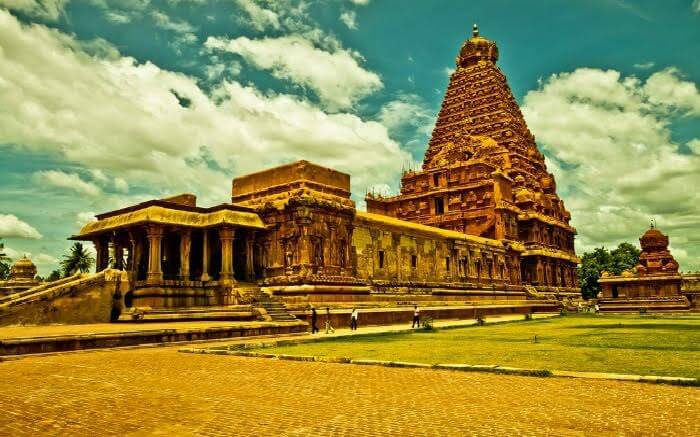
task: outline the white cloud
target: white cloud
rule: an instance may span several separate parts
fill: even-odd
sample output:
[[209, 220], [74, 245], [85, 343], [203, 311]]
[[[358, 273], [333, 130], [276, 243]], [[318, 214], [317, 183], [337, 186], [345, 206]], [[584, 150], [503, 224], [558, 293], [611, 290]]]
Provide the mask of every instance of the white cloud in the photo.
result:
[[120, 177], [116, 177], [113, 182], [114, 186], [114, 188], [118, 191], [123, 193], [127, 193], [129, 190], [129, 185], [127, 181], [124, 178]]
[[249, 21], [245, 21], [258, 31], [262, 31], [269, 28], [277, 30], [280, 29], [280, 22], [278, 14], [272, 10], [263, 8], [257, 4], [254, 0], [236, 0], [237, 3], [249, 17]]
[[356, 54], [342, 49], [331, 52], [316, 48], [309, 39], [294, 35], [284, 37], [253, 40], [243, 37], [230, 40], [210, 37], [205, 44], [209, 49], [235, 53], [241, 56], [249, 63], [260, 69], [270, 70], [274, 76], [312, 89], [329, 109], [340, 109], [350, 107], [358, 100], [383, 87], [382, 82], [378, 75], [363, 68], [358, 62]]
[[357, 29], [356, 14], [354, 11], [343, 11], [340, 15], [340, 21], [346, 25], [349, 29]]
[[88, 211], [84, 212], [80, 212], [76, 214], [76, 224], [80, 227], [84, 226], [85, 224], [90, 222], [92, 221], [96, 221], [96, 213], [92, 211]]
[[38, 266], [52, 265], [57, 267], [60, 261], [56, 258], [50, 255], [43, 253], [39, 253], [33, 258], [33, 262]]
[[435, 121], [435, 114], [429, 109], [424, 101], [418, 96], [414, 94], [400, 94], [398, 98], [389, 102], [382, 107], [377, 117], [392, 133], [409, 127], [417, 130], [421, 133], [426, 135], [431, 132]]
[[635, 69], [646, 70], [653, 68], [655, 66], [655, 62], [651, 61], [646, 61], [648, 62], [638, 63], [633, 65]]
[[579, 231], [579, 250], [585, 250], [602, 244], [611, 245], [623, 241], [636, 241], [648, 225], [650, 218], [655, 217], [661, 229], [669, 234], [674, 246], [687, 252], [687, 259], [679, 259], [683, 268], [698, 268], [700, 257], [700, 191], [688, 188], [700, 186], [700, 156], [681, 153], [679, 146], [672, 140], [669, 126], [675, 110], [686, 114], [694, 105], [693, 86], [680, 80], [674, 69], [654, 73], [645, 83], [633, 77], [623, 77], [618, 71], [581, 68], [569, 73], [562, 73], [549, 77], [540, 89], [528, 93], [524, 98], [523, 112], [531, 129], [551, 159], [546, 163], [557, 177], [558, 189], [572, 212], [572, 221]]
[[700, 139], [696, 138], [690, 141], [689, 141], [687, 145], [692, 152], [697, 155], [700, 155]]
[[[197, 192], [204, 203], [220, 203], [230, 197], [230, 179], [235, 175], [302, 158], [351, 173], [355, 193], [364, 193], [365, 187], [396, 179], [400, 171], [395, 163], [407, 160], [407, 154], [391, 139], [384, 125], [345, 113], [329, 114], [309, 102], [290, 95], [264, 94], [252, 86], [244, 86], [234, 81], [220, 83], [211, 96], [201, 90], [195, 78], [161, 69], [150, 63], [139, 64], [132, 58], [116, 56], [105, 58], [87, 54], [72, 37], [40, 25], [25, 26], [7, 12], [0, 11], [0, 144], [15, 144], [29, 151], [57, 154], [74, 168], [99, 169], [109, 178], [122, 177], [132, 186], [147, 187], [153, 195], [183, 192]], [[86, 192], [95, 192], [94, 182], [82, 180], [86, 185], [77, 184]], [[187, 109], [180, 105], [174, 92], [192, 101]], [[57, 175], [74, 183], [79, 179]]]
[[662, 105], [676, 109], [696, 115], [700, 115], [700, 93], [695, 83], [682, 80], [681, 76], [678, 70], [673, 68], [669, 68], [655, 73], [649, 77], [644, 86], [644, 92], [648, 97], [651, 103]]
[[11, 214], [0, 214], [0, 237], [7, 238], [16, 237], [14, 238], [35, 239], [41, 239], [42, 236], [37, 229], [15, 216]]
[[56, 21], [63, 12], [65, 6], [69, 0], [0, 0], [0, 7], [4, 7], [11, 11], [19, 12], [35, 18], [42, 19], [48, 21]]
[[370, 0], [350, 0], [351, 3], [358, 5], [366, 5], [370, 3]]
[[131, 17], [127, 14], [121, 12], [115, 11], [105, 11], [105, 17], [111, 22], [117, 24], [125, 24], [131, 22]]
[[700, 0], [693, 0], [691, 7], [694, 13], [700, 13]]
[[98, 169], [91, 169], [90, 171], [91, 177], [92, 175], [93, 180], [98, 181], [101, 183], [106, 183], [109, 179], [102, 170]]
[[91, 196], [97, 196], [102, 192], [96, 184], [83, 180], [78, 173], [68, 173], [58, 170], [45, 170], [43, 171], [34, 172], [34, 177], [37, 182], [50, 185], [56, 187], [75, 191], [80, 194]]
[[174, 19], [162, 12], [156, 10], [151, 12], [151, 15], [156, 25], [161, 28], [176, 33], [178, 36], [178, 41], [185, 43], [193, 43], [197, 41], [197, 37], [194, 33], [195, 29], [192, 25], [184, 21]]

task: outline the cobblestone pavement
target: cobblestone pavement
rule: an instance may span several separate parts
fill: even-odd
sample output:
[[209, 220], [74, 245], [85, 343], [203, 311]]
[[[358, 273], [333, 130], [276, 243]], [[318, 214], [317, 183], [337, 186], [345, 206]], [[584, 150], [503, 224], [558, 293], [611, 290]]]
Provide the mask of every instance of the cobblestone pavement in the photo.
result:
[[523, 377], [418, 369], [406, 369], [178, 353], [176, 347], [86, 352], [27, 358], [0, 363], [0, 435], [223, 435], [515, 435], [661, 434], [700, 435], [700, 389], [625, 382]]

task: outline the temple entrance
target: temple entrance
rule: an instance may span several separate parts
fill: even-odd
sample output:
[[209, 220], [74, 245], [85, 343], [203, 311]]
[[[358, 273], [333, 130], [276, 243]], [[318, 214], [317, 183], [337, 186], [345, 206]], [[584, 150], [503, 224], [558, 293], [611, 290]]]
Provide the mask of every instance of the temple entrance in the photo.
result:
[[235, 281], [252, 282], [262, 278], [263, 274], [262, 255], [262, 249], [261, 245], [255, 242], [255, 233], [239, 229], [233, 241], [233, 259], [234, 277]]
[[617, 284], [614, 284], [612, 287], [612, 297], [614, 298], [618, 298], [619, 296], [618, 288]]
[[203, 272], [203, 232], [200, 230], [193, 230], [191, 233], [190, 265], [190, 279], [198, 281], [201, 279]]
[[246, 254], [247, 236], [242, 232], [237, 232], [234, 240], [233, 241], [233, 259], [234, 277], [236, 281], [246, 281], [251, 279], [247, 277], [246, 266]]
[[162, 264], [163, 278], [166, 279], [173, 280], [178, 279], [180, 268], [180, 235], [176, 232], [166, 232], [162, 241]]

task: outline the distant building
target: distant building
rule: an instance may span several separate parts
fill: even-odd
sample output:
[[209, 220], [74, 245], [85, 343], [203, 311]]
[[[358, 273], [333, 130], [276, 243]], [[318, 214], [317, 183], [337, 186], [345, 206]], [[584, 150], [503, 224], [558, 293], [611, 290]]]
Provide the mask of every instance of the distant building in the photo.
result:
[[[599, 281], [601, 289], [599, 296], [601, 311], [636, 311], [643, 309], [662, 311], [688, 310], [696, 296], [700, 294], [700, 290], [694, 291], [698, 279], [693, 275], [688, 275], [687, 280], [679, 271], [679, 265], [668, 249], [669, 238], [653, 225], [639, 239], [642, 250], [637, 266], [632, 270], [623, 272], [620, 276], [612, 276], [607, 272], [603, 272]], [[687, 290], [681, 285], [687, 281]]]
[[40, 283], [36, 280], [37, 268], [31, 260], [25, 256], [14, 263], [10, 269], [9, 276], [7, 281], [0, 281], [0, 295], [7, 295], [19, 292], [34, 287]]

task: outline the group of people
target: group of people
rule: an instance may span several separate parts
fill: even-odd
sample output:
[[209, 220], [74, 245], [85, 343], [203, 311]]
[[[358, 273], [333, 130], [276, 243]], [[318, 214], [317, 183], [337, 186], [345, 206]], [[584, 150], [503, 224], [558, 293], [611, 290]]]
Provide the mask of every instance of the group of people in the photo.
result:
[[[311, 322], [312, 334], [319, 333], [319, 328], [317, 327], [318, 319], [318, 314], [315, 307], [311, 307]], [[330, 308], [326, 306], [325, 323], [325, 330], [326, 334], [331, 333], [335, 333], [335, 330], [331, 323]], [[357, 308], [353, 308], [350, 317], [350, 327], [351, 331], [356, 331], [358, 327], [358, 316], [359, 312]], [[412, 324], [412, 328], [420, 327], [420, 310], [418, 305], [414, 305]]]
[[[320, 331], [317, 326], [318, 316], [316, 309], [313, 306], [311, 310], [312, 312], [311, 317], [312, 335]], [[330, 308], [326, 306], [326, 311], [325, 326], [326, 334], [331, 333], [336, 332], [331, 323], [330, 316]], [[355, 317], [355, 328], [356, 330], [357, 321], [356, 323], [357, 316], [354, 308], [353, 310]]]

